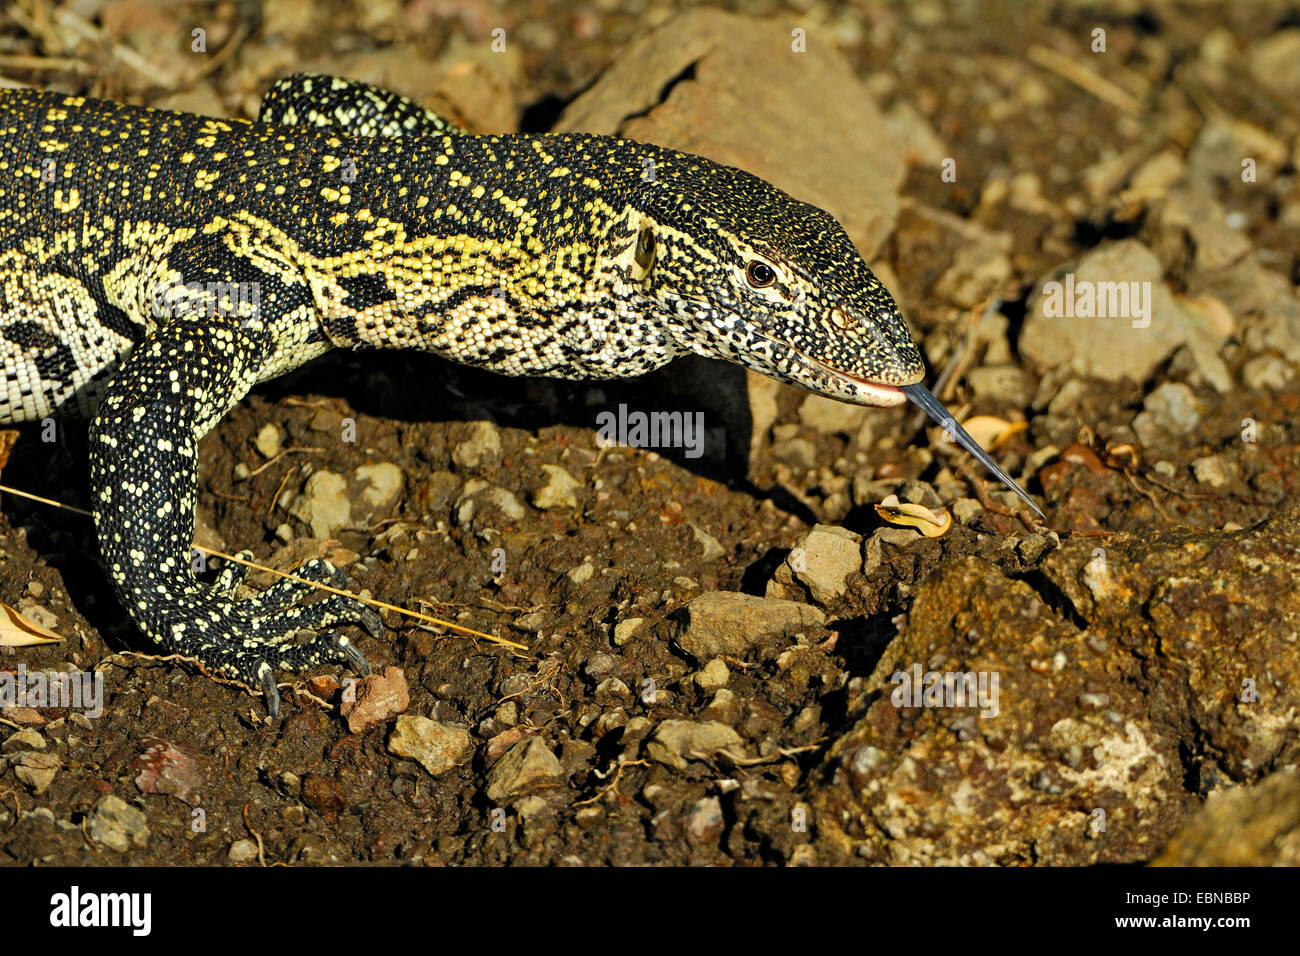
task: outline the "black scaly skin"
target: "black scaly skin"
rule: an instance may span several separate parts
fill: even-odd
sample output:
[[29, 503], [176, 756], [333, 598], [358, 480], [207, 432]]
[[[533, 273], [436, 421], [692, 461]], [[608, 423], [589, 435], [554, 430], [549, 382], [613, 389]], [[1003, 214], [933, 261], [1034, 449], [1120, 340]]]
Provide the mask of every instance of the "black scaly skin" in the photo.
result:
[[[273, 673], [342, 660], [365, 671], [365, 658], [332, 627], [355, 622], [378, 634], [379, 616], [359, 602], [335, 595], [304, 605], [310, 586], [286, 580], [247, 600], [232, 599], [238, 572], [225, 573], [216, 588], [199, 584], [191, 572], [198, 441], [250, 388], [337, 347], [418, 348], [507, 374], [606, 379], [641, 374], [688, 350], [735, 361], [828, 396], [861, 404], [898, 404], [923, 375], [920, 357], [893, 302], [831, 217], [738, 170], [647, 144], [596, 136], [471, 136], [389, 91], [327, 77], [301, 75], [279, 82], [267, 96], [259, 123], [214, 119], [36, 91], [0, 90], [0, 423], [94, 413], [90, 467], [94, 519], [114, 589], [141, 630], [157, 644], [264, 690], [271, 714], [279, 709]], [[316, 560], [295, 573], [339, 585], [342, 573]], [[301, 628], [322, 632], [306, 644], [282, 643]]]

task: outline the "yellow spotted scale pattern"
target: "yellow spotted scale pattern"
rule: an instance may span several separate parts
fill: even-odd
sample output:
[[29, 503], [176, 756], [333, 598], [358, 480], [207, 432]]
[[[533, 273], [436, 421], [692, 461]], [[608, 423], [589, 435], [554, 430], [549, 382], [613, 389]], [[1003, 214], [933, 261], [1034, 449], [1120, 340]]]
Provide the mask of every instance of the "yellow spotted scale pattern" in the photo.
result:
[[[636, 376], [689, 351], [737, 362], [828, 396], [866, 404], [894, 403], [894, 389], [921, 379], [921, 359], [892, 300], [831, 217], [744, 172], [652, 145], [591, 135], [470, 135], [398, 95], [347, 80], [304, 74], [283, 79], [268, 93], [258, 122], [202, 117], [35, 90], [0, 89], [0, 424], [71, 415], [92, 416], [90, 472], [96, 533], [115, 592], [143, 633], [164, 648], [197, 658], [209, 669], [264, 688], [272, 714], [278, 706], [273, 673], [341, 660], [365, 670], [365, 658], [332, 626], [354, 622], [378, 633], [378, 616], [353, 599], [333, 595], [305, 604], [309, 585], [285, 580], [250, 599], [234, 599], [235, 571], [208, 585], [194, 579], [191, 562], [199, 439], [252, 387], [337, 347], [416, 348], [509, 375], [603, 378]], [[317, 560], [296, 573], [340, 584], [341, 572]], [[302, 628], [319, 634], [306, 644], [288, 640]]]

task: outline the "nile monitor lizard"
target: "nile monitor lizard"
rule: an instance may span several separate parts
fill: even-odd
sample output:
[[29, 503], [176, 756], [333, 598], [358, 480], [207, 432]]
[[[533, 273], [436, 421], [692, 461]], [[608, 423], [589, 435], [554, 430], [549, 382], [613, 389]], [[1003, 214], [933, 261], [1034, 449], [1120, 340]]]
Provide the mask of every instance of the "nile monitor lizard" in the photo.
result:
[[[921, 386], [922, 359], [894, 303], [833, 217], [740, 170], [653, 145], [594, 135], [470, 135], [403, 98], [362, 84], [305, 74], [285, 79], [267, 95], [259, 122], [209, 118], [41, 91], [0, 90], [0, 423], [92, 414], [90, 464], [93, 516], [114, 590], [137, 625], [155, 643], [264, 690], [271, 715], [279, 712], [274, 669], [298, 670], [340, 659], [365, 672], [365, 657], [331, 627], [356, 622], [377, 634], [379, 617], [359, 601], [334, 594], [304, 603], [310, 584], [285, 579], [250, 599], [234, 598], [235, 570], [212, 585], [196, 581], [191, 565], [199, 440], [250, 388], [338, 347], [417, 348], [506, 374], [580, 379], [637, 376], [689, 351], [728, 360], [835, 399], [869, 406], [916, 401], [1026, 501], [1032, 502]], [[307, 579], [340, 582], [342, 572], [317, 559], [296, 572]], [[300, 629], [319, 632], [309, 643], [285, 642]]]

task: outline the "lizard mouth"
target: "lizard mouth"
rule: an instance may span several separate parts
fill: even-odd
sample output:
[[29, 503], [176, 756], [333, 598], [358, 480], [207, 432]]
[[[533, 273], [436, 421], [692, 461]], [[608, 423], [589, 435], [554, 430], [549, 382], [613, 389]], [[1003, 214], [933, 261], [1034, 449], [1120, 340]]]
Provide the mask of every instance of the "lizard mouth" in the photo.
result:
[[902, 387], [871, 381], [834, 369], [815, 359], [808, 359], [817, 367], [837, 380], [852, 392], [857, 403], [880, 407], [888, 407], [904, 404], [909, 398]]
[[[907, 401], [907, 397], [900, 387], [858, 377], [834, 368], [814, 358], [793, 344], [760, 331], [761, 335], [779, 348], [785, 350], [802, 362], [808, 371], [815, 371], [831, 377], [848, 394], [832, 396], [839, 400], [867, 406], [886, 407], [901, 405]], [[806, 384], [802, 386], [816, 391], [815, 387]]]

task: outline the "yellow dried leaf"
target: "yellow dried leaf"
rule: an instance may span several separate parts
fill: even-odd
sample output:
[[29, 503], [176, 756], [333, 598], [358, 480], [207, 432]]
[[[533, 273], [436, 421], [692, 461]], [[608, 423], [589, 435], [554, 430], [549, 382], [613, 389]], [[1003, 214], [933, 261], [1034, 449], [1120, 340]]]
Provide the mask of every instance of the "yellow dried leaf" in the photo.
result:
[[990, 451], [995, 451], [1018, 433], [1027, 429], [1028, 423], [1024, 421], [1010, 421], [994, 416], [983, 415], [975, 416], [962, 425], [980, 446]]
[[4, 602], [0, 602], [0, 646], [18, 647], [61, 642], [63, 637], [30, 621]]
[[890, 495], [881, 502], [875, 505], [875, 509], [882, 519], [892, 524], [911, 527], [920, 532], [924, 537], [940, 537], [951, 527], [952, 519], [950, 513], [945, 509], [934, 511], [918, 504], [900, 502], [896, 495]]

